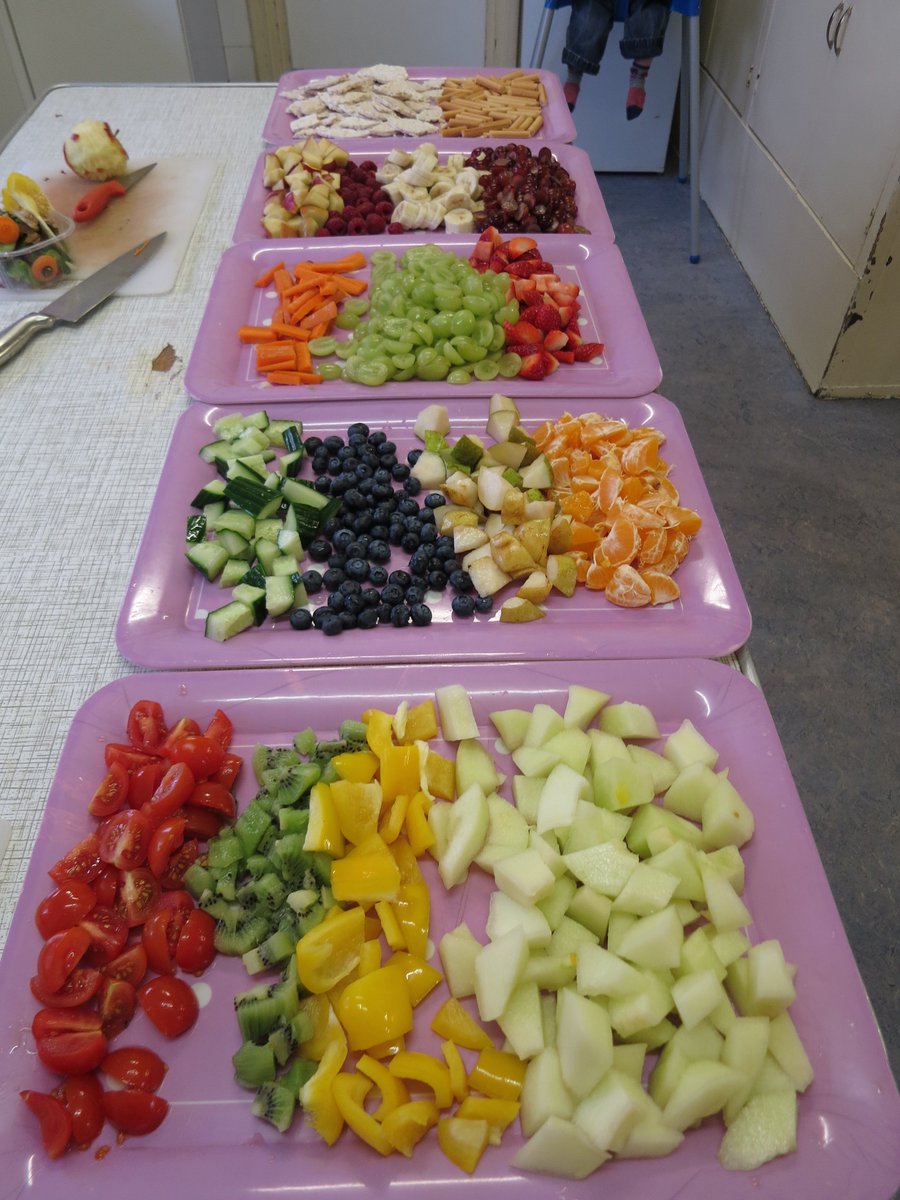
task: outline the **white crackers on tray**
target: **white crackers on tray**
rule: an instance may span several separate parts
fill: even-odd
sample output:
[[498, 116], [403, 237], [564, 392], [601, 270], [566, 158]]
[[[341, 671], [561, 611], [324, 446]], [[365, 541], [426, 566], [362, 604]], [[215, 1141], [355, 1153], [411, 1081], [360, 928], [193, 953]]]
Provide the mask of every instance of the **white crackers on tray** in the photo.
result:
[[439, 133], [443, 113], [437, 102], [443, 83], [443, 78], [412, 80], [403, 66], [377, 64], [354, 72], [323, 77], [281, 94], [292, 102], [288, 105], [293, 135], [324, 134], [330, 137], [402, 136], [423, 137]]

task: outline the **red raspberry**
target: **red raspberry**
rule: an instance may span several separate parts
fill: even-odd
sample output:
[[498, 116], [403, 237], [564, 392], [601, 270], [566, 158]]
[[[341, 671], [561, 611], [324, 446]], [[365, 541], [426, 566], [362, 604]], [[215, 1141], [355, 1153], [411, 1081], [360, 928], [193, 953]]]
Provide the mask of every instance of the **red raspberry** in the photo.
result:
[[336, 215], [332, 215], [326, 222], [324, 227], [334, 236], [338, 236], [342, 235], [346, 232], [347, 226], [346, 222], [343, 217]]
[[368, 232], [365, 220], [360, 217], [355, 217], [348, 222], [346, 231], [349, 236], [355, 236], [364, 235]]
[[386, 223], [383, 217], [376, 212], [372, 212], [366, 218], [366, 225], [369, 233], [375, 235], [383, 233], [386, 227]]
[[394, 206], [389, 200], [384, 200], [378, 202], [375, 206], [375, 212], [384, 217], [386, 221], [390, 219], [393, 214]]
[[386, 233], [393, 235], [402, 234], [406, 232], [405, 226], [398, 222], [392, 222], [387, 226]]

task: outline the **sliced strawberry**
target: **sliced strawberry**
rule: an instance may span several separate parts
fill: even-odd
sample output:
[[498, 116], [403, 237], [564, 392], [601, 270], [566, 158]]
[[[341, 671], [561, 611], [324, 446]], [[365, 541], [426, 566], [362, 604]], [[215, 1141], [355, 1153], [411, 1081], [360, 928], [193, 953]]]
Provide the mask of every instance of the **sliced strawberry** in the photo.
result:
[[537, 347], [537, 343], [530, 343], [508, 342], [504, 348], [504, 353], [515, 353], [524, 358], [534, 353]]
[[565, 282], [558, 280], [553, 286], [552, 291], [555, 299], [561, 303], [565, 300], [573, 302], [577, 299], [580, 293], [580, 286], [575, 282]]
[[544, 355], [543, 351], [529, 355], [524, 359], [519, 372], [519, 377], [528, 380], [542, 380], [546, 375], [546, 369]]
[[557, 370], [560, 364], [557, 358], [552, 354], [545, 350], [543, 353], [543, 357], [546, 375], [551, 375]]
[[493, 253], [493, 246], [490, 241], [485, 241], [481, 240], [476, 243], [469, 261], [473, 265], [486, 265], [489, 261]]
[[490, 258], [488, 265], [488, 269], [498, 274], [503, 273], [508, 270], [508, 260], [501, 254], [495, 251]]
[[531, 283], [530, 279], [512, 279], [512, 286], [515, 297], [520, 303], [526, 305], [539, 303], [541, 299], [541, 295]]
[[529, 278], [535, 274], [552, 272], [552, 265], [537, 259], [521, 259], [507, 265], [506, 271], [512, 276], [518, 278]]
[[552, 353], [568, 349], [568, 336], [563, 330], [555, 329], [548, 332], [544, 339], [544, 349]]
[[574, 349], [582, 344], [583, 340], [576, 322], [572, 322], [565, 329], [569, 339], [569, 346]]
[[577, 317], [580, 307], [577, 303], [559, 303], [558, 307], [561, 323], [561, 328], [565, 328], [573, 320]]
[[558, 362], [561, 363], [570, 364], [575, 361], [575, 353], [573, 350], [559, 349], [551, 352]]
[[512, 237], [506, 244], [504, 248], [511, 259], [518, 259], [528, 253], [537, 251], [537, 244], [535, 240], [529, 237], [523, 236]]
[[505, 323], [504, 328], [508, 341], [542, 344], [544, 335], [543, 331], [525, 319], [521, 319], [514, 324]]
[[[507, 243], [499, 250], [511, 261], [521, 262], [530, 261], [541, 261], [542, 257], [539, 250], [535, 247], [531, 247], [520, 254], [513, 252], [510, 248], [511, 243]], [[514, 242], [520, 239], [513, 239]]]
[[488, 226], [480, 235], [479, 242], [489, 242], [494, 245], [498, 245], [502, 243], [502, 237], [498, 230], [493, 226]]
[[604, 343], [594, 342], [584, 342], [575, 348], [575, 361], [581, 362], [585, 361], [589, 361], [603, 353], [604, 347]]
[[563, 326], [558, 308], [551, 302], [544, 302], [534, 305], [530, 305], [524, 315], [526, 320], [545, 332], [552, 331], [560, 331]]

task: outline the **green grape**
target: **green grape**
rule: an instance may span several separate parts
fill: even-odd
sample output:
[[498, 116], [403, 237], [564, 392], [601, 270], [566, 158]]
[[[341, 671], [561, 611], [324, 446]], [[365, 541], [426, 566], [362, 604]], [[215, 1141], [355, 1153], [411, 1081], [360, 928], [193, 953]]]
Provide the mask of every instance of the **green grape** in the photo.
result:
[[470, 336], [474, 331], [476, 324], [476, 317], [473, 311], [463, 308], [454, 313], [451, 319], [451, 336]]
[[490, 348], [494, 337], [494, 331], [495, 327], [491, 319], [487, 317], [478, 318], [473, 336], [475, 341], [481, 346], [486, 348]]
[[433, 345], [434, 335], [434, 330], [424, 319], [413, 319], [413, 329], [423, 343], [429, 346]]
[[456, 336], [451, 341], [449, 345], [453, 347], [466, 363], [474, 363], [486, 357], [487, 353], [487, 349], [479, 344], [471, 338], [462, 336]]
[[348, 341], [349, 342], [339, 342], [336, 348], [335, 353], [337, 357], [343, 360], [348, 360], [355, 352], [355, 348], [352, 342]]
[[385, 352], [392, 356], [409, 354], [413, 348], [413, 343], [409, 340], [397, 340], [389, 338], [384, 338], [382, 342], [382, 347]]
[[417, 360], [415, 354], [411, 353], [398, 353], [392, 355], [392, 359], [395, 370], [395, 379], [396, 377], [396, 372], [401, 372], [415, 367]]
[[390, 317], [383, 320], [382, 325], [382, 331], [389, 338], [401, 340], [407, 336], [412, 326], [412, 322], [406, 318], [400, 317]]
[[437, 338], [448, 338], [451, 334], [452, 312], [439, 311], [428, 322]]
[[407, 305], [405, 296], [398, 295], [391, 301], [390, 312], [391, 316], [399, 318], [405, 316], [406, 309]]
[[363, 296], [347, 298], [343, 304], [343, 311], [354, 315], [361, 316], [368, 312], [370, 306], [369, 299]]
[[325, 362], [317, 366], [317, 371], [325, 381], [330, 381], [343, 378], [344, 373], [343, 369], [339, 363], [331, 362]]
[[472, 312], [475, 316], [480, 317], [490, 315], [494, 310], [495, 306], [490, 296], [469, 294], [464, 297], [463, 302], [464, 309]]
[[473, 370], [476, 379], [480, 381], [489, 381], [495, 379], [499, 374], [499, 364], [497, 358], [489, 357], [474, 363]]
[[396, 265], [396, 256], [393, 251], [385, 249], [376, 249], [370, 253], [370, 263], [374, 266], [384, 263], [392, 266]]
[[412, 284], [410, 291], [410, 298], [418, 305], [424, 307], [433, 307], [435, 302], [434, 287], [432, 284], [426, 281], [418, 281]]
[[441, 355], [447, 359], [453, 366], [463, 366], [465, 362], [464, 358], [448, 339], [442, 339], [435, 345]]
[[517, 353], [504, 353], [498, 361], [498, 368], [500, 376], [504, 378], [512, 378], [518, 375], [522, 365], [522, 359]]
[[337, 339], [332, 336], [325, 336], [309, 340], [307, 344], [311, 354], [316, 357], [326, 357], [335, 353], [338, 344]]
[[504, 348], [506, 341], [506, 337], [505, 332], [501, 325], [495, 325], [492, 340], [489, 346], [490, 351], [499, 351]]
[[360, 317], [356, 314], [345, 310], [337, 315], [334, 321], [334, 325], [339, 328], [347, 330], [354, 330], [360, 323]]
[[451, 313], [459, 310], [462, 306], [462, 295], [459, 289], [455, 287], [437, 285], [435, 288], [435, 301], [441, 311]]
[[471, 375], [469, 371], [463, 368], [455, 368], [447, 374], [447, 382], [453, 384], [467, 384], [471, 382]]
[[384, 340], [377, 336], [365, 340], [358, 344], [356, 348], [356, 355], [362, 360], [369, 361], [385, 359], [386, 355]]
[[494, 320], [499, 323], [507, 322], [514, 325], [519, 319], [519, 308], [518, 301], [513, 300], [497, 309], [494, 314]]
[[392, 371], [391, 367], [382, 360], [371, 360], [360, 363], [356, 371], [356, 381], [366, 386], [379, 386], [383, 384], [391, 377]]
[[429, 345], [422, 348], [416, 353], [416, 358], [417, 366], [421, 366], [426, 365], [438, 357], [438, 352], [434, 347]]
[[413, 378], [416, 369], [414, 361], [413, 364], [395, 371], [392, 382], [403, 382]]
[[417, 362], [416, 373], [419, 379], [426, 381], [438, 381], [447, 377], [451, 367], [449, 360], [441, 355], [436, 355], [433, 359], [426, 363]]

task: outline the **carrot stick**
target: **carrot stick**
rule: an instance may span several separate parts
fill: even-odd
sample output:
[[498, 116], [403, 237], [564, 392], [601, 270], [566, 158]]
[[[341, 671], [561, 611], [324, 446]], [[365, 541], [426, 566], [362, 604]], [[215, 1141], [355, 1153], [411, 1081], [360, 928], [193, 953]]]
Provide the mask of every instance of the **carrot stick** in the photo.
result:
[[286, 270], [282, 269], [274, 272], [273, 282], [276, 290], [281, 298], [288, 287], [292, 286], [293, 280], [291, 274]]
[[284, 268], [283, 261], [276, 264], [255, 281], [255, 287], [265, 287], [273, 282], [275, 272]]
[[295, 385], [308, 384], [319, 384], [323, 382], [323, 377], [313, 372], [291, 371], [274, 371], [267, 374], [268, 381], [273, 384]]
[[321, 306], [321, 298], [317, 293], [295, 307], [291, 309], [291, 318], [294, 323], [303, 327], [302, 318], [315, 311], [318, 311]]
[[304, 342], [296, 342], [294, 346], [295, 364], [298, 371], [308, 371], [312, 370], [312, 357], [307, 344]]
[[328, 332], [330, 324], [329, 322], [323, 322], [313, 327], [310, 331], [310, 340], [325, 336]]
[[311, 336], [308, 330], [299, 329], [289, 325], [284, 324], [272, 325], [274, 332], [284, 339], [290, 339], [295, 341], [304, 342], [309, 341]]
[[254, 326], [246, 325], [239, 328], [239, 338], [242, 343], [249, 344], [255, 344], [275, 341], [277, 336], [277, 331], [271, 328], [263, 326]]
[[328, 301], [327, 303], [316, 309], [300, 321], [300, 328], [311, 328], [321, 323], [332, 321], [338, 314], [337, 305], [332, 301]]

